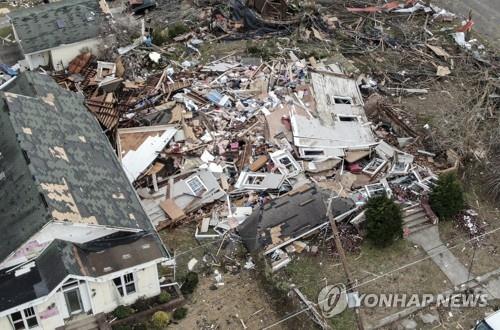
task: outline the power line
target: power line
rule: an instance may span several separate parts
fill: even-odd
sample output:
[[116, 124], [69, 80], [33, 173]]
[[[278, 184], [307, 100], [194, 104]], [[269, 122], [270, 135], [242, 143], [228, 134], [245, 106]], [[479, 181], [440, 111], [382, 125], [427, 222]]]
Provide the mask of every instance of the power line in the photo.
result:
[[[412, 266], [435, 256], [439, 255], [442, 252], [438, 252], [430, 255], [392, 270], [377, 276], [374, 278], [352, 287], [352, 289], [361, 287], [370, 283], [393, 273], [404, 269]], [[304, 312], [308, 311], [311, 307], [307, 307], [292, 314], [262, 329], [262, 330], [266, 330], [271, 328], [284, 322]], [[448, 248], [450, 250], [455, 248], [469, 243], [480, 238], [491, 234], [500, 230], [500, 226], [488, 232], [486, 232], [473, 238], [466, 241], [460, 243]], [[328, 298], [324, 300], [317, 303], [311, 302], [314, 305], [318, 306], [320, 302], [324, 302], [328, 300]], [[444, 242], [441, 246], [445, 245]], [[432, 248], [435, 249], [436, 247]]]

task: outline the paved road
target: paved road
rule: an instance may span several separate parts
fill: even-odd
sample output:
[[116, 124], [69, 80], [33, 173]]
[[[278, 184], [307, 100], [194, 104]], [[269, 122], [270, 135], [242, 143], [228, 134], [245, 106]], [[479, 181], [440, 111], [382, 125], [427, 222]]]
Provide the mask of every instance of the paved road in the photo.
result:
[[475, 29], [485, 35], [490, 40], [500, 48], [500, 0], [433, 0], [432, 3], [447, 9], [457, 14], [457, 15], [468, 16], [469, 10], [472, 10], [473, 15], [473, 19], [475, 23]]

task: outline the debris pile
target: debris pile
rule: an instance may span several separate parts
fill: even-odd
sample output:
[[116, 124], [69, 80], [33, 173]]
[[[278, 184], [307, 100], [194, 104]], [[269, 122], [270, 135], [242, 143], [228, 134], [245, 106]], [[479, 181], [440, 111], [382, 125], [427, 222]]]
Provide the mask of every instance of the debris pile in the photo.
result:
[[[99, 58], [84, 52], [73, 60], [66, 71], [53, 73], [59, 84], [84, 95], [86, 103], [114, 144], [119, 158], [154, 225], [160, 230], [188, 222], [196, 222], [196, 239], [233, 239], [239, 236], [249, 251], [260, 251], [270, 259], [274, 271], [286, 265], [294, 253], [317, 251], [317, 246], [310, 246], [306, 239], [329, 225], [327, 207], [331, 204], [333, 220], [339, 222], [346, 249], [356, 250], [361, 239], [358, 230], [364, 226], [363, 206], [369, 198], [381, 195], [392, 197], [404, 208], [406, 234], [437, 221], [426, 201], [426, 195], [436, 183], [438, 173], [457, 169], [460, 159], [477, 141], [458, 148], [458, 141], [437, 143], [428, 124], [416, 128], [416, 118], [400, 108], [395, 101], [404, 97], [424, 97], [433, 85], [455, 74], [470, 74], [473, 69], [494, 67], [489, 51], [466, 37], [468, 28], [459, 28], [450, 39], [451, 25], [454, 15], [421, 1], [393, 2], [380, 6], [365, 7], [360, 1], [349, 1], [345, 8], [337, 4], [319, 12], [318, 5], [309, 11], [301, 11], [295, 6], [267, 8], [259, 1], [235, 1], [224, 4], [214, 0], [197, 8], [200, 25], [171, 37], [161, 45], [155, 45], [155, 33], [142, 22], [141, 36], [132, 43], [118, 47], [111, 58]], [[220, 55], [210, 47], [222, 47], [222, 40], [257, 39], [275, 40], [274, 52], [252, 46]], [[478, 106], [493, 113], [495, 99], [487, 97], [498, 88], [498, 81], [480, 82], [483, 97], [474, 99]], [[464, 214], [463, 221], [473, 235], [480, 230], [470, 214]], [[457, 112], [448, 117], [456, 133]], [[310, 50], [327, 48], [327, 57]], [[295, 44], [291, 40], [293, 31], [297, 33]], [[218, 274], [214, 274], [217, 283], [223, 283]], [[382, 15], [374, 19], [364, 13]], [[253, 268], [251, 260], [244, 267]]]
[[485, 227], [486, 223], [482, 222], [479, 217], [479, 215], [474, 209], [468, 209], [459, 213], [456, 217], [455, 222], [460, 229], [465, 232], [469, 234], [470, 238], [476, 238], [482, 235], [485, 231]]

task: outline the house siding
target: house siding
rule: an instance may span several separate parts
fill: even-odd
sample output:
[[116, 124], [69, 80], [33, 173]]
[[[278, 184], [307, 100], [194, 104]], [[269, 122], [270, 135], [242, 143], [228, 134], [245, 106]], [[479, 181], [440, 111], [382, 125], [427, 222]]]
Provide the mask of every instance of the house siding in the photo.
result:
[[56, 328], [64, 325], [64, 321], [66, 309], [63, 293], [58, 292], [53, 296], [51, 297], [45, 302], [34, 307], [35, 308], [39, 323], [42, 329], [56, 329]]
[[136, 292], [130, 295], [122, 297], [119, 294], [112, 280], [101, 283], [91, 282], [89, 284], [94, 306], [94, 314], [103, 312], [106, 313], [113, 311], [118, 306], [131, 304], [140, 297], [152, 297], [157, 295], [161, 292], [158, 277], [157, 265], [156, 264], [134, 272], [135, 276]]
[[82, 49], [87, 48], [95, 55], [98, 49], [98, 45], [102, 43], [102, 40], [96, 38], [94, 39], [90, 39], [68, 45], [63, 45], [57, 48], [50, 50], [51, 53], [52, 65], [55, 70], [62, 70], [68, 66], [69, 62], [81, 53]]
[[68, 66], [70, 61], [80, 54], [83, 49], [89, 49], [95, 56], [97, 53], [99, 44], [102, 44], [102, 40], [98, 38], [94, 38], [67, 45], [61, 45], [59, 47], [25, 55], [25, 60], [19, 62], [22, 68], [25, 69], [33, 70], [41, 66], [48, 66], [50, 63], [55, 70], [62, 70]]
[[8, 318], [8, 316], [5, 316], [0, 318], [0, 329], [11, 330], [13, 330], [14, 329], [11, 324]]
[[42, 66], [48, 66], [50, 63], [50, 52], [48, 51], [42, 51], [44, 52], [40, 52], [32, 54], [26, 55], [26, 59], [30, 69], [34, 69], [39, 67]]
[[[154, 264], [134, 272], [136, 288], [136, 292], [130, 295], [123, 297], [120, 296], [112, 280], [101, 282], [83, 282], [79, 285], [83, 308], [86, 313], [92, 310], [92, 314], [107, 313], [112, 312], [118, 305], [129, 305], [133, 303], [140, 297], [152, 297], [157, 295], [161, 292], [158, 277], [157, 265]], [[55, 294], [50, 297], [44, 302], [34, 306], [39, 324], [39, 329], [52, 330], [64, 325], [66, 319], [70, 316], [66, 304], [63, 292], [59, 289]], [[0, 330], [9, 330], [13, 329], [8, 316], [0, 317]]]

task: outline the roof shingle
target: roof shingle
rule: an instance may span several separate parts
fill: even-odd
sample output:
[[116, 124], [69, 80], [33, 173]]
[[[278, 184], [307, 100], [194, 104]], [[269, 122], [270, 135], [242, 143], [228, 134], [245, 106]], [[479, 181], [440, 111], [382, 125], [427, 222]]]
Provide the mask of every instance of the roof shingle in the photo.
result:
[[0, 200], [0, 211], [9, 217], [1, 216], [0, 227], [0, 260], [4, 258], [42, 228], [49, 220], [101, 225], [119, 228], [129, 228], [150, 231], [154, 230], [107, 139], [96, 120], [85, 107], [82, 99], [74, 93], [62, 89], [48, 76], [27, 72], [19, 77], [7, 92], [1, 95], [4, 106], [0, 114], [0, 145], [3, 156], [0, 165], [6, 169], [6, 179], [0, 182], [1, 194], [6, 196]]
[[69, 44], [97, 37], [99, 33], [99, 25], [103, 19], [103, 15], [96, 0], [66, 0], [42, 5], [8, 13], [20, 41], [21, 48], [26, 55], [32, 53], [57, 47], [65, 44]]

